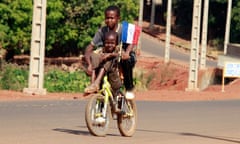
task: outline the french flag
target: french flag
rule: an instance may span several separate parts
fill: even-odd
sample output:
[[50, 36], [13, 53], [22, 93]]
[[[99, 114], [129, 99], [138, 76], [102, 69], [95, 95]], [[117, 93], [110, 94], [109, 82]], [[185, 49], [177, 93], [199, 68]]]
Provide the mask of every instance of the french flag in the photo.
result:
[[125, 21], [123, 21], [122, 24], [122, 42], [125, 43], [136, 45], [137, 45], [141, 30], [142, 29], [138, 26], [134, 24], [129, 23]]

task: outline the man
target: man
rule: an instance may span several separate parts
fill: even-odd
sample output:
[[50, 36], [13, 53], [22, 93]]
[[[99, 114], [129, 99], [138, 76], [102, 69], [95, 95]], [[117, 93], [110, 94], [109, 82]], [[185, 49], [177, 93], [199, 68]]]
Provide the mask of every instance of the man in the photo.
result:
[[[119, 24], [120, 18], [120, 9], [116, 6], [110, 6], [105, 9], [105, 23], [106, 25], [102, 27], [96, 32], [94, 37], [92, 41], [87, 47], [85, 51], [85, 59], [88, 65], [87, 72], [88, 75], [91, 75], [93, 70], [92, 65], [90, 59], [90, 55], [94, 49], [94, 47], [98, 47], [103, 45], [104, 41], [104, 33], [108, 32], [109, 30], [114, 31], [118, 33], [118, 43], [121, 43], [122, 33], [122, 27], [120, 23]], [[124, 43], [122, 48], [121, 61], [121, 66], [123, 74], [124, 80], [124, 84], [126, 91], [126, 98], [132, 99], [134, 96], [133, 92], [132, 92], [134, 88], [133, 79], [133, 69], [136, 61], [135, 57], [135, 53], [133, 51], [133, 45]]]

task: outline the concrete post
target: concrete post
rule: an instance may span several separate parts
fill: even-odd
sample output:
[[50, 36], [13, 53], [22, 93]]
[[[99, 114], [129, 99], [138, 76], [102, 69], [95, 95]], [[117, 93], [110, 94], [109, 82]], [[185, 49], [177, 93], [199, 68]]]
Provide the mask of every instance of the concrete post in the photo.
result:
[[171, 32], [171, 18], [172, 12], [171, 14], [172, 4], [172, 0], [168, 0], [167, 11], [167, 20], [166, 31], [166, 35], [165, 50], [165, 55], [164, 62], [167, 63], [170, 61], [170, 42], [171, 36], [170, 38]]
[[224, 48], [224, 55], [226, 55], [227, 51], [227, 46], [229, 42], [230, 36], [230, 32], [231, 20], [231, 16], [232, 4], [232, 0], [228, 0], [228, 6], [227, 13], [226, 26], [225, 33]]
[[151, 14], [150, 23], [149, 28], [152, 29], [154, 28], [155, 18], [155, 12], [156, 6], [156, 2], [155, 1], [157, 0], [152, 0]]
[[[140, 0], [139, 3], [139, 13], [138, 24], [142, 29], [143, 15], [144, 1], [145, 0]], [[140, 33], [138, 44], [137, 54], [140, 54], [141, 48], [141, 44], [142, 34], [142, 30]]]
[[209, 4], [209, 0], [204, 0], [203, 18], [202, 31], [201, 49], [200, 65], [200, 69], [205, 69], [206, 67], [206, 63], [207, 47], [207, 40], [208, 24], [208, 20]]
[[46, 6], [47, 0], [34, 0], [33, 9], [33, 13], [32, 32], [31, 45], [30, 64], [30, 68], [28, 84], [28, 88], [24, 88], [23, 92], [31, 94], [45, 95], [47, 90], [43, 88], [44, 74], [44, 66], [45, 48], [45, 44], [46, 14]]
[[193, 17], [192, 27], [191, 44], [190, 64], [189, 72], [188, 87], [186, 90], [187, 91], [197, 91], [199, 90], [197, 86], [198, 80], [198, 70], [199, 54], [199, 50], [200, 30], [201, 12], [201, 1], [203, 0], [194, 0]]

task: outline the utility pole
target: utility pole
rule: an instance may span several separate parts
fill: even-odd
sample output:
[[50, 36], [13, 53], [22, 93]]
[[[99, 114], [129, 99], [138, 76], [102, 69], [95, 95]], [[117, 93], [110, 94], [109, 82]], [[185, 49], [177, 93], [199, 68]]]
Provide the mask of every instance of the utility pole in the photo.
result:
[[139, 13], [138, 24], [141, 28], [141, 32], [140, 32], [138, 44], [137, 53], [140, 54], [141, 48], [142, 33], [142, 28], [143, 16], [143, 12], [144, 0], [140, 0], [139, 3]]
[[0, 71], [2, 71], [2, 63], [3, 59], [2, 52], [2, 47], [0, 43]]
[[167, 21], [166, 32], [166, 36], [165, 51], [165, 55], [164, 62], [167, 63], [170, 61], [170, 42], [171, 36], [170, 38], [171, 30], [171, 17], [172, 13], [171, 15], [172, 0], [168, 0], [167, 11]]
[[23, 92], [27, 93], [32, 94], [46, 95], [46, 89], [43, 88], [44, 74], [44, 64], [45, 50], [45, 46], [46, 18], [46, 6], [47, 0], [34, 0], [33, 3], [33, 12], [32, 31], [31, 45], [30, 64], [30, 69], [28, 83], [28, 88], [24, 88]]
[[201, 14], [201, 0], [194, 0], [193, 14], [192, 27], [191, 44], [190, 62], [189, 74], [188, 85], [188, 89], [187, 87], [186, 91], [198, 91], [199, 89], [197, 88], [198, 80], [198, 73], [199, 51], [200, 28]]
[[150, 23], [149, 28], [152, 29], [154, 28], [155, 18], [155, 14], [156, 4], [156, 0], [152, 0], [151, 14]]
[[205, 69], [206, 67], [206, 63], [207, 47], [207, 41], [208, 25], [208, 20], [209, 4], [209, 0], [204, 0], [204, 6], [203, 13], [204, 11], [203, 17], [202, 32], [201, 48], [200, 66], [200, 69]]
[[225, 34], [224, 47], [224, 55], [226, 55], [227, 51], [227, 46], [229, 42], [230, 32], [231, 20], [231, 16], [232, 4], [232, 0], [228, 0], [228, 6], [227, 13], [227, 17], [226, 21], [227, 19], [226, 24]]
[[2, 72], [2, 55], [0, 53], [0, 69]]

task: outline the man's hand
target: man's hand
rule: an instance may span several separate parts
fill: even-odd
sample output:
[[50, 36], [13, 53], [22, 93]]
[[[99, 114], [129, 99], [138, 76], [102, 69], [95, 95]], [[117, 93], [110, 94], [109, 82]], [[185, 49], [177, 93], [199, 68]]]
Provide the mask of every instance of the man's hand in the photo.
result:
[[90, 63], [87, 68], [87, 72], [86, 70], [87, 75], [91, 76], [92, 74], [93, 68], [92, 70], [92, 65]]
[[124, 51], [123, 50], [121, 57], [121, 59], [126, 60], [130, 58], [129, 53]]

